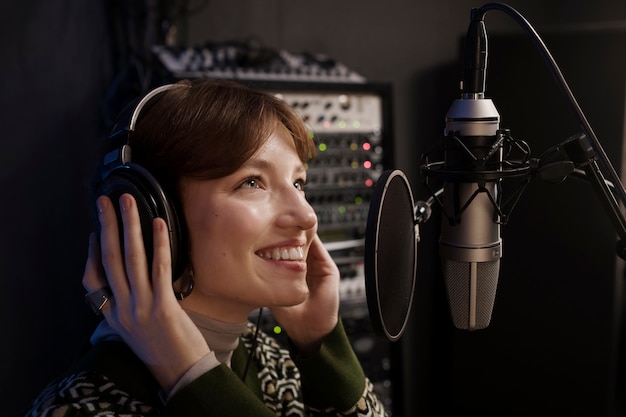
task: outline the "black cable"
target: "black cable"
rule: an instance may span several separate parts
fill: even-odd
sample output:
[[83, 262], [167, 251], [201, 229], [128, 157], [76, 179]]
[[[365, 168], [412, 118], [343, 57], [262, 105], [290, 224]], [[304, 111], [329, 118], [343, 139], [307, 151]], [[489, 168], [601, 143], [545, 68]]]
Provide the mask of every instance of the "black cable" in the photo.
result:
[[[619, 218], [615, 225], [623, 220], [619, 205], [619, 201], [626, 207], [626, 192], [619, 177], [573, 94], [554, 59], [545, 44], [531, 25], [521, 14], [508, 5], [500, 3], [487, 3], [477, 11], [483, 15], [489, 10], [494, 9], [502, 11], [512, 17], [528, 34], [531, 38], [533, 43], [548, 64], [552, 74], [567, 97], [582, 126], [583, 131], [591, 142], [592, 147], [596, 152], [604, 168], [608, 170], [609, 178], [605, 180], [598, 168], [595, 180], [597, 184], [605, 186], [606, 195], [601, 196], [603, 203], [610, 213]], [[619, 322], [624, 320], [624, 310], [620, 307], [621, 299], [615, 307], [615, 312], [618, 317], [613, 327], [613, 331], [617, 336], [617, 340], [613, 342], [612, 354], [620, 369], [625, 365], [619, 354], [620, 345], [626, 337], [626, 328]], [[615, 408], [618, 400], [617, 387], [623, 377], [618, 370], [611, 368], [611, 376], [612, 380], [609, 385], [613, 403], [611, 408]], [[623, 259], [625, 250], [624, 245], [626, 232], [625, 228], [616, 226], [616, 231], [621, 239], [618, 243], [616, 250]], [[585, 171], [585, 178], [589, 178], [589, 168]], [[615, 201], [615, 194], [609, 191], [616, 192], [619, 199]], [[574, 174], [580, 174], [580, 171], [575, 170]]]

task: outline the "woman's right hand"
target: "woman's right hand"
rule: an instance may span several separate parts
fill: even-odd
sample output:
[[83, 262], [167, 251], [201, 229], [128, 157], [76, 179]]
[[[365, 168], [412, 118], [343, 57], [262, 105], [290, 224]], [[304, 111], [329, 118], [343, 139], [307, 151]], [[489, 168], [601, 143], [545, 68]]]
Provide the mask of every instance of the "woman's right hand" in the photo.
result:
[[[120, 197], [120, 208], [124, 232], [124, 253], [121, 248], [115, 210], [110, 198], [102, 196], [97, 199], [99, 221], [101, 226], [100, 243], [93, 233], [90, 239], [89, 253], [82, 283], [88, 292], [109, 286], [113, 297], [102, 307], [102, 312], [109, 325], [115, 330], [149, 369], [164, 390], [168, 393], [185, 371], [211, 351], [200, 332], [177, 301], [172, 286], [171, 254], [167, 227], [163, 219], [157, 218], [153, 222], [154, 257], [152, 266], [147, 265], [147, 261], [136, 202], [131, 195], [125, 194]], [[152, 268], [152, 281], [149, 277], [148, 268]]]

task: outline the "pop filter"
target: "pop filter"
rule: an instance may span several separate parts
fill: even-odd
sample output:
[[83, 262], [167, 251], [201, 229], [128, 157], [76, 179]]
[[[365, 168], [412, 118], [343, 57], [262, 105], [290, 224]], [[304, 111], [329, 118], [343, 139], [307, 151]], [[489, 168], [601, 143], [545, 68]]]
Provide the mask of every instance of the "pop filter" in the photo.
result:
[[417, 246], [419, 239], [419, 231], [416, 219], [412, 192], [408, 180], [401, 170], [388, 170], [383, 172], [376, 184], [369, 207], [364, 247], [364, 267], [366, 295], [370, 319], [374, 330], [377, 335], [392, 342], [398, 340], [403, 333], [409, 316], [415, 286], [417, 266]]

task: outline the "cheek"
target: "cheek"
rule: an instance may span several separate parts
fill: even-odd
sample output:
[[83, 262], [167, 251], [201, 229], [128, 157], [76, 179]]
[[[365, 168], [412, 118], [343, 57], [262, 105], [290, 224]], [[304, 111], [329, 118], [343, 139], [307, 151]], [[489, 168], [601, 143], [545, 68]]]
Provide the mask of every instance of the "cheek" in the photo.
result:
[[200, 211], [202, 210], [198, 210], [188, 213], [186, 219], [190, 237], [192, 244], [198, 242], [199, 238], [213, 234], [218, 232], [217, 228], [220, 223], [220, 216], [219, 212], [212, 210]]
[[237, 205], [224, 205], [220, 207], [207, 207], [203, 210], [188, 213], [188, 221], [189, 233], [192, 246], [198, 249], [211, 247], [222, 248], [236, 246], [247, 247], [251, 240], [257, 237], [267, 220], [262, 218], [262, 211], [244, 204]]
[[220, 223], [220, 212], [216, 208], [209, 204], [190, 204], [184, 211], [190, 246], [189, 248], [192, 255], [208, 243], [215, 241], [215, 236], [220, 233], [218, 227]]

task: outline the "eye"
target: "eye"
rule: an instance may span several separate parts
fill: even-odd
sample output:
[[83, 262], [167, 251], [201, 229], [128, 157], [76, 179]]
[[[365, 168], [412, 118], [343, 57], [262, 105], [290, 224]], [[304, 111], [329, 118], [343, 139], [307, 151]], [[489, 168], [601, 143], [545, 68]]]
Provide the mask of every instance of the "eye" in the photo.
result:
[[260, 188], [260, 184], [259, 177], [255, 176], [254, 177], [250, 177], [243, 181], [242, 185], [241, 183], [241, 188], [245, 188], [256, 189]]
[[306, 180], [304, 179], [298, 179], [298, 180], [294, 182], [294, 187], [300, 191], [304, 191], [306, 186]]

